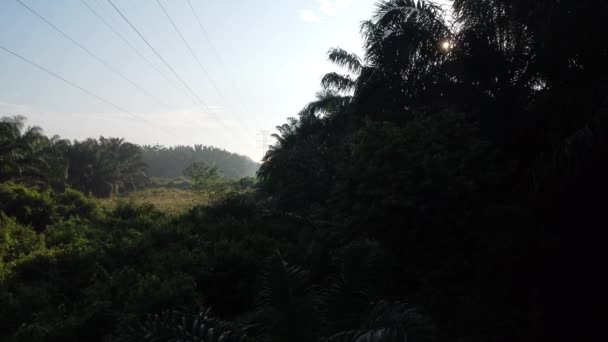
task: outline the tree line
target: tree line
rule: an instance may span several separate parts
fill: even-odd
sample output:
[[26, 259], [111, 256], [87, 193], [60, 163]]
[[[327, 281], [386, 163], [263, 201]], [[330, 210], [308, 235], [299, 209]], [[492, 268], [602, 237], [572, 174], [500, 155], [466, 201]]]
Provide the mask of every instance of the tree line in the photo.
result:
[[118, 138], [92, 138], [81, 141], [62, 139], [58, 136], [50, 137], [45, 136], [39, 127], [25, 127], [26, 118], [22, 116], [0, 118], [0, 159], [2, 166], [0, 173], [0, 181], [10, 181], [60, 190], [70, 187], [95, 196], [104, 197], [136, 189], [147, 184], [146, 165], [142, 159], [141, 147]]
[[142, 159], [148, 166], [148, 175], [151, 177], [163, 177], [170, 178], [182, 176], [185, 169], [194, 163], [202, 162], [212, 167], [217, 167], [224, 177], [234, 180], [249, 177], [254, 177], [260, 165], [247, 157], [218, 148], [209, 146], [198, 145], [190, 146], [180, 146], [166, 147], [165, 146], [142, 146], [143, 152]]
[[139, 146], [118, 138], [92, 138], [81, 141], [72, 141], [55, 136], [47, 137], [39, 127], [26, 127], [26, 119], [22, 116], [0, 118], [0, 182], [10, 181], [62, 190], [69, 187], [94, 196], [103, 197], [130, 192], [150, 185], [150, 177], [181, 177], [186, 168], [196, 162], [203, 162], [212, 167], [216, 167], [221, 176], [233, 180], [254, 176], [258, 165], [248, 158], [216, 148], [197, 145], [193, 147], [183, 146], [170, 147], [154, 146]]

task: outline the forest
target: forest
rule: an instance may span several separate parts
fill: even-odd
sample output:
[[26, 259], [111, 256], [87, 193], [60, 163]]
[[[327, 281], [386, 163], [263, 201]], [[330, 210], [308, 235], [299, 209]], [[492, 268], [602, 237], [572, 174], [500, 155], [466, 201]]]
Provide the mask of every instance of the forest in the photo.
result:
[[192, 146], [176, 146], [172, 147], [156, 146], [142, 146], [142, 160], [147, 166], [146, 174], [151, 177], [173, 178], [182, 176], [185, 169], [192, 164], [198, 162], [202, 162], [208, 165], [216, 166], [225, 177], [236, 180], [248, 177], [254, 177], [260, 165], [247, 157], [243, 156], [210, 146], [196, 145]]
[[[337, 70], [323, 76], [317, 97], [277, 129], [276, 139], [253, 178], [247, 178], [257, 167], [251, 160], [210, 147], [140, 147], [112, 137], [73, 142], [44, 136], [38, 127], [25, 127], [23, 117], [5, 117], [0, 129], [0, 341], [322, 341], [326, 342], [443, 341], [604, 341], [608, 255], [605, 211], [608, 163], [608, 26], [603, 22], [608, 2], [589, 0], [452, 0], [450, 14], [430, 0], [380, 0], [360, 29], [366, 49], [362, 57], [338, 48], [330, 48], [327, 56]], [[186, 176], [195, 192], [211, 199], [176, 215], [149, 204], [122, 202], [111, 208], [101, 206], [98, 197], [117, 196], [150, 186], [150, 175], [165, 177]]]
[[243, 178], [254, 177], [259, 165], [247, 157], [228, 152], [222, 149], [200, 145], [168, 147], [160, 146], [140, 146], [127, 142], [121, 138], [92, 138], [81, 141], [71, 141], [58, 136], [46, 137], [40, 127], [26, 127], [26, 118], [22, 116], [8, 116], [0, 119], [0, 141], [2, 145], [0, 181], [11, 181], [29, 185], [47, 187], [60, 191], [68, 187], [97, 197], [108, 197], [152, 186], [154, 182], [151, 178], [181, 178], [189, 166], [200, 162], [210, 168], [215, 168], [218, 174], [227, 180], [237, 181]]

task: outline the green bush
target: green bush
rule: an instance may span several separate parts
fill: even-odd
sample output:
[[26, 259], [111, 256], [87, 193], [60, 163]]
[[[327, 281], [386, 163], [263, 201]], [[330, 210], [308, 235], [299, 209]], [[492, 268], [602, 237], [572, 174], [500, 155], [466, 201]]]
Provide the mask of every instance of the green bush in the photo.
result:
[[67, 219], [74, 217], [84, 218], [94, 220], [99, 220], [102, 215], [102, 210], [93, 199], [87, 197], [82, 193], [76, 190], [70, 189], [66, 189], [64, 192], [56, 194], [53, 199], [55, 203], [57, 212], [62, 218]]
[[46, 226], [52, 222], [56, 214], [50, 191], [41, 191], [22, 185], [9, 182], [0, 184], [0, 211], [2, 211], [7, 215], [14, 218], [19, 222], [26, 225], [30, 225], [38, 231], [42, 231]]
[[88, 220], [100, 220], [103, 214], [101, 210], [94, 200], [88, 198], [78, 191], [68, 189], [63, 192], [55, 194], [49, 190], [39, 190], [35, 188], [9, 182], [0, 184], [0, 211], [3, 211], [7, 216], [15, 218], [19, 223], [32, 226], [39, 232], [44, 231], [49, 225], [65, 220], [76, 217]]
[[21, 260], [41, 250], [45, 250], [45, 245], [43, 237], [37, 234], [34, 230], [29, 227], [18, 224], [15, 220], [7, 217], [4, 213], [0, 212], [0, 281], [9, 273], [9, 267], [13, 266]]

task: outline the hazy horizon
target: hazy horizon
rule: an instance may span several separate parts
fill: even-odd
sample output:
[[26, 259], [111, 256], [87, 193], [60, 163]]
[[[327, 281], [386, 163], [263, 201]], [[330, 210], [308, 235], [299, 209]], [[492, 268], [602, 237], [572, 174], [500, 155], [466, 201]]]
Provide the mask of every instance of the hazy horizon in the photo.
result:
[[262, 152], [257, 145], [259, 131], [271, 131], [288, 117], [296, 115], [318, 90], [321, 76], [333, 68], [326, 60], [325, 52], [333, 45], [360, 53], [360, 39], [356, 32], [360, 22], [369, 17], [374, 1], [342, 0], [307, 0], [283, 2], [258, 1], [244, 3], [240, 1], [203, 2], [195, 0], [191, 2], [209, 38], [205, 38], [186, 0], [161, 2], [211, 77], [207, 76], [189, 52], [156, 1], [132, 1], [116, 0], [112, 1], [203, 101], [203, 105], [188, 96], [180, 83], [111, 6], [106, 0], [88, 0], [84, 1], [153, 64], [172, 80], [172, 85], [117, 36], [79, 0], [46, 1], [38, 0], [23, 0], [24, 3], [153, 96], [149, 97], [107, 68], [15, 1], [5, 1], [1, 14], [0, 46], [5, 47], [125, 109], [141, 119], [130, 116], [24, 62], [4, 51], [0, 51], [0, 115], [25, 115], [30, 125], [41, 126], [48, 135], [58, 134], [71, 140], [103, 135], [121, 137], [138, 144], [186, 145], [199, 144], [215, 146], [260, 160]]

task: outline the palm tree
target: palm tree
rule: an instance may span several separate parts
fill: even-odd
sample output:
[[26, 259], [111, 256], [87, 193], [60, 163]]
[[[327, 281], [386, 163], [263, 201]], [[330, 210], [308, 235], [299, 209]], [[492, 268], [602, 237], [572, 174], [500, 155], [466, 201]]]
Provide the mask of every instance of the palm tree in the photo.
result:
[[323, 339], [324, 342], [350, 342], [363, 341], [374, 342], [435, 341], [434, 329], [429, 319], [420, 313], [406, 302], [396, 302], [380, 301], [375, 303], [370, 304], [367, 312], [361, 320], [360, 326], [353, 329], [339, 332]]
[[68, 177], [68, 170], [69, 166], [67, 158], [67, 152], [71, 147], [71, 143], [68, 139], [63, 139], [57, 135], [56, 135], [48, 139], [48, 145], [40, 152], [39, 157], [43, 162], [46, 167], [45, 176], [54, 190], [64, 190], [67, 185]]
[[[212, 316], [208, 307], [195, 314], [189, 314], [177, 311], [167, 311], [160, 315], [149, 315], [143, 322], [127, 328], [119, 340], [124, 341], [248, 341], [271, 342], [293, 341], [320, 342], [346, 342], [369, 341], [374, 342], [433, 341], [435, 337], [434, 328], [429, 318], [407, 303], [398, 301], [377, 301], [369, 302], [360, 307], [344, 306], [338, 309], [346, 316], [355, 317], [346, 325], [333, 325], [334, 321], [326, 321], [324, 302], [336, 302], [331, 298], [335, 293], [331, 290], [341, 285], [331, 282], [327, 286], [328, 290], [311, 282], [310, 271], [287, 263], [277, 251], [267, 261], [265, 270], [262, 276], [262, 287], [259, 292], [257, 307], [253, 312], [248, 314], [240, 321], [232, 322], [222, 321]], [[370, 270], [359, 268], [359, 272], [370, 272]], [[349, 278], [342, 274], [337, 279]], [[357, 275], [364, 278], [370, 274]]]
[[288, 123], [277, 127], [278, 133], [272, 136], [278, 141], [270, 148], [263, 160], [264, 162], [258, 171], [258, 175], [262, 182], [262, 188], [275, 194], [277, 200], [285, 209], [301, 207], [303, 203], [311, 203], [319, 201], [326, 197], [326, 193], [330, 179], [327, 174], [329, 168], [325, 142], [327, 138], [325, 129], [326, 121], [315, 115], [315, 111], [311, 111], [310, 114], [303, 113], [300, 119], [290, 118]]
[[233, 322], [223, 321], [213, 316], [209, 308], [203, 308], [199, 312], [192, 314], [174, 310], [166, 311], [161, 314], [149, 314], [143, 322], [128, 328], [123, 333], [117, 340], [121, 342], [147, 342], [160, 341], [175, 342], [179, 341], [188, 342], [241, 342], [254, 341], [248, 335], [251, 327]]
[[403, 0], [392, 0], [379, 2], [377, 12], [373, 20], [363, 24], [362, 30], [366, 43], [366, 54], [365, 59], [339, 48], [330, 49], [327, 59], [346, 70], [344, 74], [328, 73], [322, 79], [323, 90], [317, 94], [317, 99], [306, 106], [299, 114], [299, 118], [290, 118], [287, 124], [277, 127], [276, 142], [267, 153], [258, 173], [264, 187], [275, 194], [280, 202], [290, 207], [296, 207], [303, 203], [324, 201], [334, 167], [330, 159], [332, 155], [349, 155], [340, 143], [349, 127], [365, 120], [377, 120], [404, 121], [411, 116], [406, 115], [412, 107], [437, 94], [448, 93], [435, 89], [450, 82], [443, 71], [443, 65], [450, 55], [441, 48], [441, 43], [451, 39], [451, 34], [443, 19], [443, 12], [439, 7], [425, 1]]
[[145, 170], [147, 166], [143, 163], [141, 148], [133, 144], [125, 142], [124, 139], [100, 137], [100, 140], [90, 139], [80, 142], [75, 142], [69, 153], [70, 166], [69, 171], [69, 180], [72, 185], [82, 191], [97, 196], [110, 196], [125, 190], [134, 190], [146, 180]]
[[120, 173], [119, 180], [116, 184], [116, 192], [120, 189], [129, 190], [136, 190], [141, 183], [146, 181], [146, 170], [147, 166], [142, 159], [142, 151], [140, 147], [134, 144], [126, 142], [122, 139], [113, 138], [111, 139], [104, 139], [103, 137], [99, 139], [102, 147], [106, 144], [109, 144], [114, 152], [118, 163], [119, 175]]
[[283, 260], [278, 252], [277, 252], [267, 260], [266, 270], [262, 276], [263, 284], [258, 297], [258, 308], [254, 319], [261, 327], [258, 333], [261, 341], [314, 341], [319, 339], [322, 318], [319, 309], [321, 301], [318, 291], [312, 284], [309, 272], [303, 268], [289, 264]]
[[61, 151], [69, 143], [57, 137], [48, 138], [43, 134], [42, 129], [36, 126], [25, 128], [25, 117], [20, 116], [4, 117], [0, 120], [0, 181], [15, 181], [41, 185], [56, 185], [65, 183], [65, 162]]

